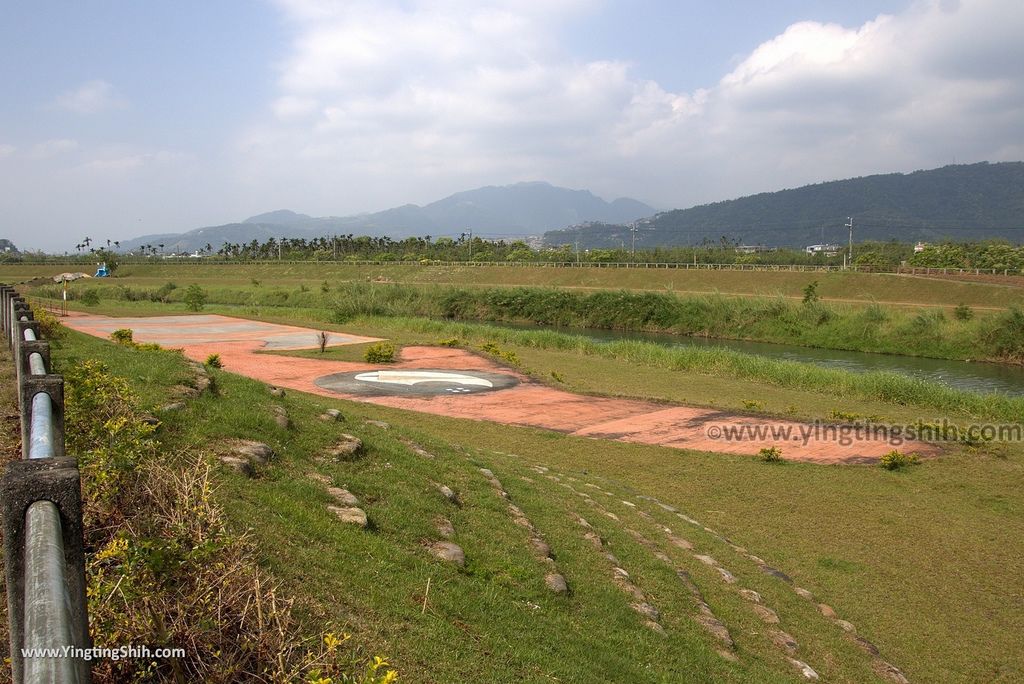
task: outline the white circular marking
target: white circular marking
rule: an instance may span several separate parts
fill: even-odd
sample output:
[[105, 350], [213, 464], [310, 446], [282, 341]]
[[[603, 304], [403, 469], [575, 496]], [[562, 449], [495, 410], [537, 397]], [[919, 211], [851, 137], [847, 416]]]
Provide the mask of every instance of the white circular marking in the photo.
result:
[[411, 386], [421, 383], [433, 382], [438, 383], [445, 383], [457, 385], [472, 385], [493, 388], [493, 383], [486, 379], [464, 374], [433, 371], [417, 371], [413, 370], [405, 371], [400, 370], [390, 371], [385, 370], [357, 374], [354, 379], [359, 381], [386, 384], [395, 384]]

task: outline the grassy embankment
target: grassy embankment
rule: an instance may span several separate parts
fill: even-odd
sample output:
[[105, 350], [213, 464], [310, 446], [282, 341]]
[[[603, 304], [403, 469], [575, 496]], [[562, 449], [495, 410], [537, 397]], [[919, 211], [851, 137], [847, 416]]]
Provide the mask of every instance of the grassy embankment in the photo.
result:
[[[734, 588], [689, 554], [667, 543], [660, 527], [667, 524], [726, 566], [743, 586], [759, 591], [800, 645], [797, 657], [810, 663], [829, 681], [872, 681], [868, 657], [787, 585], [765, 574], [727, 544], [638, 496], [652, 496], [685, 512], [780, 568], [853, 623], [914, 681], [1010, 681], [1024, 675], [1020, 645], [1022, 570], [1015, 560], [1024, 550], [1024, 458], [1019, 445], [977, 449], [954, 447], [944, 457], [896, 474], [876, 468], [763, 464], [753, 459], [572, 438], [549, 432], [431, 416], [292, 393], [276, 400], [258, 383], [226, 373], [215, 373], [220, 394], [201, 396], [180, 413], [165, 416], [164, 443], [214, 451], [224, 438], [245, 437], [268, 441], [281, 456], [254, 480], [224, 472], [219, 495], [235, 528], [251, 528], [264, 563], [300, 602], [300, 614], [312, 623], [327, 620], [348, 624], [363, 650], [389, 653], [407, 681], [516, 681], [777, 681], [796, 676]], [[675, 391], [778, 398], [801, 415], [820, 415], [823, 405], [903, 421], [909, 409], [885, 402], [768, 385], [755, 380], [638, 366], [613, 356], [585, 356], [570, 348], [545, 347], [512, 337], [501, 340], [531, 368], [564, 370], [575, 387], [636, 373], [636, 390]], [[558, 566], [574, 589], [568, 598], [549, 596], [542, 587], [543, 569], [529, 554], [524, 533], [476, 468], [490, 467], [555, 550]], [[737, 643], [738, 665], [715, 656], [711, 640], [693, 622], [694, 606], [672, 570], [626, 532], [638, 530], [692, 576]], [[582, 538], [571, 514], [582, 514], [594, 525], [635, 582], [661, 611], [666, 637], [645, 629], [612, 579], [608, 562]], [[161, 382], [138, 363], [133, 351], [74, 334], [59, 359], [98, 357], [157, 397]], [[323, 509], [330, 499], [305, 475], [314, 470], [361, 496], [374, 527], [370, 532], [341, 526]], [[355, 462], [316, 461], [338, 428], [315, 419], [326, 405], [343, 409], [345, 429], [364, 438], [368, 456]], [[460, 571], [431, 560], [419, 543], [437, 536], [430, 523], [437, 515], [448, 515], [467, 554], [467, 567]], [[409, 342], [453, 331], [397, 321]], [[446, 483], [459, 493], [462, 505], [455, 509], [436, 492], [433, 482]], [[271, 405], [285, 405], [294, 425], [286, 430], [273, 424]], [[616, 519], [604, 516], [562, 483], [592, 494]], [[401, 441], [412, 438], [438, 456], [429, 461], [412, 453]], [[564, 476], [557, 484], [528, 468], [541, 463]], [[393, 429], [383, 430], [361, 422], [368, 417], [390, 421]], [[585, 484], [613, 492], [607, 498]]]

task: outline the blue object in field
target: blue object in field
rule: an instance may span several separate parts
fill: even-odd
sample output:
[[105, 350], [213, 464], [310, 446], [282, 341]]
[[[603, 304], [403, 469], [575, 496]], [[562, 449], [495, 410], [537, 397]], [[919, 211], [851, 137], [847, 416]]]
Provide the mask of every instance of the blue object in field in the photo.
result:
[[94, 276], [98, 278], [103, 277], [109, 277], [109, 271], [104, 261], [104, 263], [99, 266]]

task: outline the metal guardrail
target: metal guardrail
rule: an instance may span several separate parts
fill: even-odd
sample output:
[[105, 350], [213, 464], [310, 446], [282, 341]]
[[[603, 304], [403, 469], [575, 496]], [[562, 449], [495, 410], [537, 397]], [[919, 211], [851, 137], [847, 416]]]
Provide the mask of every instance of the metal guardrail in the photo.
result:
[[39, 338], [39, 328], [27, 303], [9, 286], [0, 286], [3, 330], [15, 360], [21, 418], [22, 460], [9, 463], [0, 480], [0, 497], [3, 507], [4, 549], [13, 680], [18, 684], [60, 683], [85, 684], [90, 680], [89, 662], [76, 653], [89, 647], [79, 473], [75, 459], [65, 457], [63, 377], [50, 373], [49, 343]]

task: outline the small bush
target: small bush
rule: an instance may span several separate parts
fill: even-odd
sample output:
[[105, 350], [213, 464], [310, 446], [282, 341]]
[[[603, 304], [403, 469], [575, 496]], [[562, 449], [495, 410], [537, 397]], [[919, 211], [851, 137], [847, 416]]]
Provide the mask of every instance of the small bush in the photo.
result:
[[559, 383], [564, 384], [566, 381], [563, 375], [554, 370], [550, 372], [552, 379]]
[[100, 302], [100, 297], [98, 289], [94, 288], [86, 288], [81, 294], [79, 298], [83, 305], [90, 306], [97, 306]]
[[329, 283], [325, 279], [320, 286], [320, 291], [323, 293], [327, 293], [330, 291], [330, 287]]
[[763, 402], [756, 400], [743, 400], [742, 405], [745, 410], [757, 411], [761, 411], [765, 409], [765, 405]]
[[369, 363], [391, 363], [395, 362], [396, 348], [391, 342], [381, 342], [370, 346], [366, 349], [365, 356], [365, 360]]
[[879, 463], [882, 468], [893, 471], [898, 470], [906, 466], [920, 464], [920, 458], [916, 453], [904, 454], [894, 449], [894, 450], [882, 456]]
[[197, 284], [192, 284], [187, 288], [184, 299], [187, 308], [191, 311], [201, 311], [204, 307], [208, 298], [207, 292]]
[[782, 461], [782, 453], [780, 448], [774, 446], [770, 447], [761, 448], [758, 454], [761, 461], [768, 463], [777, 463]]
[[121, 345], [134, 347], [135, 345], [133, 338], [133, 331], [130, 329], [117, 329], [111, 333], [111, 339], [116, 343]]
[[955, 319], [961, 321], [967, 321], [972, 319], [974, 315], [973, 310], [968, 305], [961, 303], [954, 308], [954, 315]]
[[317, 336], [317, 342], [319, 349], [320, 353], [324, 353], [327, 345], [330, 339], [329, 333], [325, 331], [320, 331]]
[[803, 288], [803, 298], [802, 302], [805, 304], [812, 304], [818, 302], [820, 297], [817, 292], [818, 281], [814, 281]]
[[217, 353], [211, 353], [205, 361], [205, 365], [211, 368], [220, 369], [224, 366], [223, 365], [220, 355]]
[[460, 342], [459, 338], [453, 337], [437, 341], [440, 346], [451, 347], [455, 347], [459, 346]]
[[52, 341], [61, 340], [66, 334], [66, 330], [57, 317], [45, 308], [33, 306], [31, 309], [33, 314], [33, 319], [38, 323], [39, 329], [39, 333], [42, 339]]

